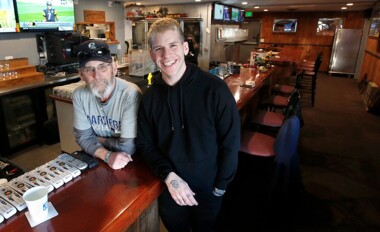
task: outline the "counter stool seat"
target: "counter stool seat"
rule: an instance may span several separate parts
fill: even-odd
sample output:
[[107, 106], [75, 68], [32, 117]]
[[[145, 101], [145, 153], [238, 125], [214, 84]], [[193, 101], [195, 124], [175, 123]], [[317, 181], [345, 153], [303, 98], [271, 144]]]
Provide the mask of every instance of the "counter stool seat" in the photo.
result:
[[248, 130], [243, 130], [241, 137], [241, 140], [240, 151], [251, 155], [255, 155], [265, 157], [271, 157], [275, 156], [274, 149], [275, 137], [265, 134]]
[[282, 112], [277, 112], [265, 110], [256, 110], [252, 112], [252, 116], [250, 122], [253, 125], [257, 127], [256, 131], [260, 131], [262, 125], [264, 130], [264, 131], [272, 133], [277, 134], [278, 129], [282, 126], [284, 121], [289, 117], [293, 115], [298, 115], [301, 121], [303, 122], [301, 110], [300, 100], [301, 96], [297, 88], [287, 99], [287, 105]]
[[290, 95], [291, 93], [295, 91], [295, 86], [282, 84], [281, 85], [277, 84], [275, 86], [274, 84], [273, 91], [278, 92], [282, 94]]
[[282, 108], [287, 107], [289, 103], [288, 100], [289, 97], [285, 96], [277, 95], [270, 95], [263, 103], [267, 105], [272, 108]]
[[281, 159], [286, 159], [284, 156], [289, 153], [289, 155], [293, 154], [297, 148], [300, 126], [300, 122], [298, 116], [294, 115], [286, 119], [281, 127], [279, 132], [277, 136], [273, 136], [262, 133], [249, 130], [245, 129], [242, 131], [241, 138], [240, 151], [251, 155], [265, 157], [273, 157], [279, 155], [281, 156]]
[[251, 123], [268, 126], [271, 127], [281, 127], [282, 124], [285, 118], [285, 115], [281, 113], [269, 111], [261, 110], [260, 110], [256, 112], [251, 121]]

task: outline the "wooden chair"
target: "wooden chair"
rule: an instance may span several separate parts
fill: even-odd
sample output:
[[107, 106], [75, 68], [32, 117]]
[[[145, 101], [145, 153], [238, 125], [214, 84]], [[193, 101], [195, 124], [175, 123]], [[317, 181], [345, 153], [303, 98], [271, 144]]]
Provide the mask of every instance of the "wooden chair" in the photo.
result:
[[292, 217], [296, 212], [300, 204], [300, 202], [304, 193], [304, 187], [299, 162], [298, 145], [300, 133], [300, 123], [297, 116], [292, 116], [285, 121], [280, 135], [279, 133], [274, 145], [275, 159], [275, 167], [274, 174], [269, 191], [268, 198], [267, 213], [272, 222], [276, 221], [285, 232], [290, 226], [290, 222]]
[[283, 228], [289, 225], [289, 221], [296, 211], [300, 200], [304, 190], [299, 162], [298, 151], [298, 144], [300, 133], [300, 122], [297, 116], [293, 115], [285, 120], [276, 137], [271, 136], [257, 132], [247, 130], [243, 130], [241, 138], [241, 144], [240, 151], [251, 156], [260, 157], [269, 161], [273, 160], [274, 165], [267, 168], [274, 168], [269, 170], [272, 174], [269, 180], [267, 198], [263, 198], [264, 204], [263, 215], [263, 223], [271, 227], [275, 221], [276, 226], [280, 225]]
[[317, 74], [318, 76], [319, 69], [323, 60], [322, 53], [320, 52], [317, 57], [315, 61], [313, 67], [312, 65], [308, 66], [302, 66], [302, 64], [301, 63], [301, 68], [302, 70], [300, 74], [300, 79], [299, 86], [302, 96], [304, 97], [309, 95], [310, 96], [311, 106], [314, 106], [315, 102], [316, 89], [317, 85]]
[[301, 109], [301, 104], [300, 102], [301, 96], [298, 90], [299, 89], [295, 89], [292, 94], [288, 98], [288, 104], [284, 111], [285, 112], [275, 112], [262, 109], [257, 111], [253, 113], [251, 118], [250, 123], [255, 127], [257, 131], [263, 131], [275, 134], [277, 133], [279, 128], [283, 125], [283, 122], [289, 117], [293, 115], [297, 115], [302, 123], [303, 126], [303, 121]]
[[[248, 154], [256, 156], [269, 157], [275, 157], [277, 153], [283, 154], [281, 149], [279, 145], [290, 139], [295, 139], [288, 137], [288, 133], [289, 134], [295, 133], [290, 131], [289, 127], [292, 125], [300, 128], [300, 121], [297, 115], [293, 115], [285, 120], [278, 133], [276, 137], [266, 134], [259, 132], [246, 129], [243, 129], [241, 139], [240, 151]], [[277, 144], [275, 149], [275, 143]]]
[[295, 90], [300, 88], [300, 84], [302, 75], [296, 75], [295, 79], [295, 83], [291, 85], [289, 84], [276, 84], [273, 86], [272, 93], [274, 94], [288, 96], [292, 94]]

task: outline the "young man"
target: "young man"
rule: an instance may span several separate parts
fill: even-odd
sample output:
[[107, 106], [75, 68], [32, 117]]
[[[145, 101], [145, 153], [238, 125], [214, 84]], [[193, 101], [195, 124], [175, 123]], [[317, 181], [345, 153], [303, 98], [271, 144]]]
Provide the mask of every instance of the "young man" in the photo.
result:
[[101, 159], [114, 169], [119, 169], [124, 167], [132, 160], [131, 156], [135, 151], [135, 139], [137, 131], [137, 112], [139, 103], [141, 96], [141, 91], [137, 85], [115, 77], [117, 70], [117, 64], [112, 59], [108, 45], [104, 42], [96, 40], [88, 40], [78, 46], [79, 71], [79, 75], [86, 85], [75, 89], [73, 94], [74, 116], [74, 132], [77, 142], [85, 152]]
[[143, 95], [138, 114], [138, 125], [137, 148], [154, 173], [164, 181], [167, 188], [158, 198], [160, 216], [168, 231], [211, 231], [221, 208], [223, 194], [236, 173], [240, 141], [240, 118], [236, 103], [228, 87], [223, 80], [203, 71], [193, 64], [185, 63], [185, 56], [190, 50], [177, 21], [169, 18], [163, 18], [152, 24], [148, 33], [151, 57], [162, 72], [154, 77], [153, 83]]

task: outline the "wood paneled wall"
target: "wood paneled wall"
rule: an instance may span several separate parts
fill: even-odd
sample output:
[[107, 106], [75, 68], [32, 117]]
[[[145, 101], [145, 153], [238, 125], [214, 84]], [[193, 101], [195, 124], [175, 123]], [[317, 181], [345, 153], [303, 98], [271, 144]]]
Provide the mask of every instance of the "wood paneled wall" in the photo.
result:
[[377, 37], [369, 37], [367, 41], [364, 57], [363, 64], [360, 75], [360, 79], [362, 79], [366, 74], [368, 80], [374, 82], [379, 86], [380, 86], [380, 51], [376, 49], [378, 48], [379, 38]]
[[[328, 71], [329, 69], [330, 60], [334, 37], [332, 36], [322, 36], [316, 35], [317, 23], [319, 18], [343, 18], [344, 20], [343, 28], [352, 29], [363, 29], [365, 20], [364, 11], [353, 11], [349, 12], [276, 12], [268, 13], [270, 12], [257, 13], [253, 16], [255, 20], [260, 19], [262, 23], [261, 26], [261, 38], [265, 41], [260, 43], [260, 47], [268, 47], [274, 44], [280, 45], [278, 46], [304, 48], [301, 59], [314, 60], [319, 52], [322, 52], [323, 56], [323, 61], [319, 71]], [[297, 31], [294, 33], [273, 33], [272, 30], [274, 19], [298, 19]]]

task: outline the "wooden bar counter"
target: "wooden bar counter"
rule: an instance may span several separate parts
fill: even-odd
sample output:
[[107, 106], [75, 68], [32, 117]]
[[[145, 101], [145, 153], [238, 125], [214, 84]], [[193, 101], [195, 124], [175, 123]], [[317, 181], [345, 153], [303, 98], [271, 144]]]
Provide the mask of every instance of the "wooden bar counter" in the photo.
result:
[[5, 232], [50, 231], [61, 232], [108, 231], [116, 232], [121, 231], [159, 231], [159, 219], [156, 199], [164, 188], [162, 182], [152, 174], [141, 158], [136, 154], [132, 163], [128, 164], [126, 168], [119, 170], [114, 170], [104, 163], [100, 161], [98, 166], [92, 169], [84, 170], [81, 175], [57, 189], [49, 193], [48, 198], [58, 213], [57, 216], [38, 225], [32, 228], [29, 223], [25, 215], [26, 209], [3, 221], [0, 225], [0, 231]]
[[[270, 68], [265, 72], [261, 72], [256, 68], [248, 68], [242, 67], [240, 70], [240, 74], [234, 74], [227, 78], [225, 80], [231, 92], [234, 97], [237, 104], [239, 110], [241, 110], [247, 103], [251, 101], [253, 97], [259, 93], [260, 89], [267, 84], [270, 84], [270, 78], [275, 68]], [[254, 86], [250, 87], [242, 85], [248, 81], [254, 81]]]

